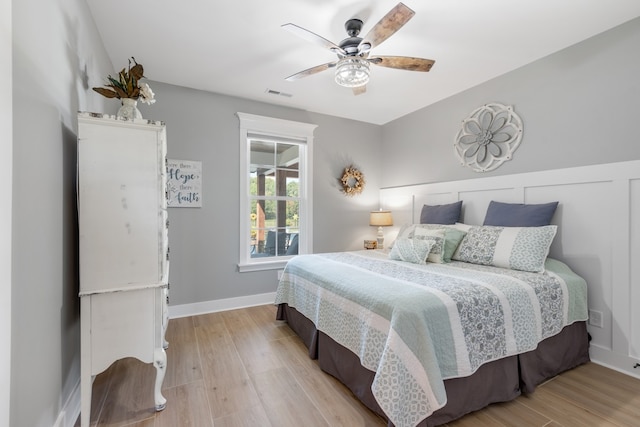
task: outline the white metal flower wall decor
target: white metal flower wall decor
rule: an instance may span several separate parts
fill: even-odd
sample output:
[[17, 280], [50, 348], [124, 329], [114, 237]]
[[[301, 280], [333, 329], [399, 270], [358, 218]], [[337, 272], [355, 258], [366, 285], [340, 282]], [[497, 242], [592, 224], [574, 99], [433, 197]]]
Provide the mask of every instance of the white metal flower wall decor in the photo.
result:
[[520, 117], [514, 112], [513, 107], [497, 103], [491, 103], [482, 106], [473, 111], [467, 118], [463, 120], [461, 128], [456, 136], [454, 146], [455, 152], [463, 166], [468, 167], [477, 172], [484, 172], [494, 170], [507, 160], [511, 160], [522, 139], [523, 126]]

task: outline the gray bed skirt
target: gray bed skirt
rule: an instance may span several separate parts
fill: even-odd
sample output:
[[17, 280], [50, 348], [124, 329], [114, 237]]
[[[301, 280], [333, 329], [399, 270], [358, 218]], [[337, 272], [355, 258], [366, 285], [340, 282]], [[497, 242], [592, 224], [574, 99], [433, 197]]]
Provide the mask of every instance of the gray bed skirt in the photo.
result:
[[[481, 409], [492, 403], [509, 401], [524, 393], [532, 393], [538, 385], [558, 374], [589, 361], [588, 346], [588, 336], [585, 322], [577, 322], [568, 326], [559, 334], [542, 341], [536, 350], [485, 364], [469, 377], [450, 379], [444, 382], [447, 395], [447, 404], [421, 422], [420, 427], [438, 426], [461, 417], [468, 413]], [[363, 367], [357, 356], [322, 332], [317, 330], [312, 322], [294, 309], [282, 303], [278, 308], [276, 319], [286, 321], [308, 348], [310, 358], [317, 359], [321, 369], [344, 383], [362, 403], [385, 419], [387, 418], [370, 391], [375, 373]], [[394, 426], [389, 422], [389, 427]]]

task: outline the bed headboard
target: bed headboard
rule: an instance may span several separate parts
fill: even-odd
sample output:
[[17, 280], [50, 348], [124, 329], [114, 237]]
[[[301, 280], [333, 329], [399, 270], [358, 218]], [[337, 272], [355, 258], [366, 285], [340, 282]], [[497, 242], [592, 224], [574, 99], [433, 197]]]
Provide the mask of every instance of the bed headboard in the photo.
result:
[[640, 262], [640, 160], [502, 176], [485, 177], [481, 175], [477, 179], [383, 188], [380, 195], [380, 207], [393, 211], [394, 227], [384, 233], [392, 240], [400, 226], [406, 223], [418, 223], [423, 204], [436, 205], [462, 200], [462, 223], [482, 225], [490, 200], [514, 203], [533, 203], [560, 202], [551, 223], [558, 225], [558, 231], [549, 255], [561, 260], [587, 280], [589, 289], [589, 309], [603, 312], [603, 328], [590, 326], [589, 331], [593, 337], [591, 355], [594, 360], [639, 377], [640, 368], [633, 369], [634, 364], [640, 362]]

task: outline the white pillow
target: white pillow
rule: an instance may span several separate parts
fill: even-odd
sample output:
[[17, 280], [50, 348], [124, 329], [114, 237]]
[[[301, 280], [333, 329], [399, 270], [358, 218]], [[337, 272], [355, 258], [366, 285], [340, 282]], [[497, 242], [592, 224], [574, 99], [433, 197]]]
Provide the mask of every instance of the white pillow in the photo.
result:
[[457, 223], [454, 224], [449, 227], [452, 227], [462, 231], [467, 232], [473, 225], [462, 223], [457, 222]]
[[550, 247], [557, 231], [557, 225], [536, 227], [508, 227], [486, 226], [471, 226], [451, 259], [476, 264], [486, 265], [532, 272], [544, 272], [544, 264], [549, 252]]

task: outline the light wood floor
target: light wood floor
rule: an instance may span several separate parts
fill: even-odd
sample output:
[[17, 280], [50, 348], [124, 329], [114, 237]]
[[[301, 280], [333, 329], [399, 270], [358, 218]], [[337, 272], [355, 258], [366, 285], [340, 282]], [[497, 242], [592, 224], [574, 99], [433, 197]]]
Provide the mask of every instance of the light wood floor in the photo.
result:
[[[385, 422], [359, 403], [345, 387], [319, 369], [316, 362], [309, 359], [306, 349], [285, 323], [275, 321], [275, 306], [261, 306], [250, 308], [170, 320], [167, 332], [168, 348], [168, 365], [162, 394], [168, 399], [166, 410], [157, 413], [153, 411], [153, 390], [155, 368], [134, 359], [126, 359], [116, 362], [106, 371], [96, 377], [93, 385], [92, 426], [169, 427], [214, 427], [386, 426]], [[589, 363], [557, 377], [538, 387], [534, 393], [503, 404], [496, 404], [447, 425], [453, 427], [512, 426], [516, 427], [601, 426], [640, 426], [640, 381], [595, 364]]]

